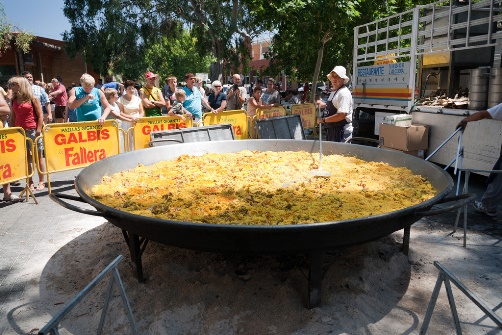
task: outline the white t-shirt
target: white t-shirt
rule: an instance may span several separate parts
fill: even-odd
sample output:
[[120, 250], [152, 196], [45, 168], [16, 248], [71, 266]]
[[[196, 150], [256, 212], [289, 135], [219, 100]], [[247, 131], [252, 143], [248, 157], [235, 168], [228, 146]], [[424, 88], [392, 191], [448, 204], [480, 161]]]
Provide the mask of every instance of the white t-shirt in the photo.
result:
[[348, 137], [352, 134], [353, 130], [352, 120], [353, 108], [353, 103], [352, 96], [349, 89], [342, 87], [336, 91], [331, 92], [328, 98], [328, 101], [332, 101], [333, 105], [337, 109], [337, 113], [345, 113], [345, 119], [347, 123], [344, 127], [344, 136]]
[[502, 120], [502, 103], [501, 103], [487, 110], [493, 119], [498, 120]]
[[128, 115], [130, 115], [139, 114], [140, 110], [140, 105], [142, 102], [140, 98], [134, 95], [132, 97], [130, 101], [125, 98], [125, 94], [119, 98], [119, 102], [124, 106], [124, 113]]

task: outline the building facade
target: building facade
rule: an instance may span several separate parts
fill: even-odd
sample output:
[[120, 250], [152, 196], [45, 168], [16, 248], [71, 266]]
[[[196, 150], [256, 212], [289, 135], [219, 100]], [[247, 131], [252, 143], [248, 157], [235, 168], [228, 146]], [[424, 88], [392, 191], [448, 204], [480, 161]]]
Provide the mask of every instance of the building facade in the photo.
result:
[[19, 75], [24, 71], [28, 70], [32, 73], [35, 81], [39, 80], [48, 83], [54, 78], [61, 77], [64, 85], [67, 87], [74, 83], [78, 85], [81, 75], [86, 72], [90, 74], [98, 81], [99, 75], [93, 72], [87, 65], [79, 53], [73, 59], [68, 56], [65, 50], [65, 42], [57, 40], [41, 37], [37, 37], [32, 41], [29, 53], [24, 53], [20, 50], [12, 47], [0, 55], [0, 85], [4, 86], [11, 77], [15, 75]]

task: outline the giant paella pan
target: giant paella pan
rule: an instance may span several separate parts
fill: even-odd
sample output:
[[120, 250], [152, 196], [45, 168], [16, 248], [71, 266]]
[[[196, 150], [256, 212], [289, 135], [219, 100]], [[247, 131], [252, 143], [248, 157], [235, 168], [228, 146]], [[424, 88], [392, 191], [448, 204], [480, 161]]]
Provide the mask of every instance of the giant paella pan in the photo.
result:
[[[134, 168], [139, 164], [150, 165], [161, 161], [175, 159], [183, 154], [198, 155], [209, 153], [230, 153], [245, 150], [272, 151], [306, 151], [316, 155], [319, 149], [318, 141], [287, 140], [245, 140], [187, 143], [139, 150], [110, 157], [84, 168], [75, 179], [75, 188], [80, 197], [52, 193], [50, 198], [67, 208], [87, 214], [103, 216], [111, 223], [122, 229], [137, 271], [138, 279], [143, 280], [141, 256], [149, 240], [180, 247], [206, 251], [224, 251], [252, 253], [290, 253], [305, 252], [310, 254], [309, 293], [309, 306], [317, 306], [320, 301], [320, 288], [322, 273], [322, 256], [324, 251], [370, 241], [390, 234], [401, 229], [405, 229], [403, 248], [408, 248], [410, 226], [424, 216], [438, 214], [460, 207], [472, 200], [473, 196], [463, 196], [452, 199], [446, 197], [454, 185], [450, 175], [434, 164], [412, 156], [393, 151], [358, 145], [329, 142], [323, 144], [323, 154], [336, 154], [356, 156], [362, 160], [384, 162], [396, 167], [405, 167], [427, 179], [433, 186], [436, 191], [435, 196], [428, 200], [400, 210], [355, 219], [297, 225], [240, 225], [200, 223], [153, 218], [134, 214], [109, 207], [90, 196], [91, 188], [100, 183], [104, 176]], [[93, 206], [96, 210], [85, 209], [62, 200], [63, 198], [85, 202]], [[430, 207], [446, 201], [453, 201], [452, 205], [432, 211]]]

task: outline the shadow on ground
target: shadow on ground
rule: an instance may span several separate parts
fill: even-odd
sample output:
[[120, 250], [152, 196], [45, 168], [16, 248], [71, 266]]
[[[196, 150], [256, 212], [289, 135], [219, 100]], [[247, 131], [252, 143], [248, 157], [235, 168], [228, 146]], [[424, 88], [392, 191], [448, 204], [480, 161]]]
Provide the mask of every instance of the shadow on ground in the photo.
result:
[[[409, 283], [411, 267], [406, 256], [400, 252], [400, 244], [395, 241], [393, 235], [371, 243], [328, 253], [326, 257], [322, 291], [322, 303], [320, 307], [310, 310], [305, 307], [307, 284], [307, 258], [303, 255], [274, 256], [207, 253], [181, 249], [150, 242], [144, 254], [143, 262], [148, 281], [143, 284], [138, 283], [132, 270], [127, 249], [120, 230], [110, 224], [104, 224], [81, 235], [60, 249], [45, 266], [40, 281], [40, 298], [53, 316], [67, 303], [119, 254], [126, 256], [119, 268], [137, 322], [141, 333], [161, 334], [163, 329], [174, 334], [199, 334], [271, 333], [285, 334], [336, 331], [353, 333], [379, 321], [395, 307], [405, 293]], [[106, 283], [101, 283], [69, 316], [61, 325], [73, 333], [86, 333], [97, 326], [103, 302], [103, 293]], [[117, 292], [112, 302], [106, 328], [115, 332], [127, 332], [127, 320]], [[413, 328], [418, 326], [418, 317], [408, 310]], [[346, 323], [347, 318], [351, 318], [354, 322]], [[394, 303], [388, 304], [389, 296]]]

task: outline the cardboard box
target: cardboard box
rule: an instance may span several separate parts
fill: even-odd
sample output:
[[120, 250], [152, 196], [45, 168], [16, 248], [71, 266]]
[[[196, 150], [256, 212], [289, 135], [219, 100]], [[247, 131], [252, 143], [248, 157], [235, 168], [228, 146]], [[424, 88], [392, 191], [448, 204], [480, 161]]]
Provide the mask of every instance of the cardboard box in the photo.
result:
[[405, 151], [426, 150], [428, 147], [428, 139], [429, 127], [426, 125], [415, 124], [408, 127], [403, 127], [392, 125], [384, 124], [380, 124], [380, 131], [379, 138], [380, 146]]
[[402, 153], [410, 155], [421, 158], [421, 159], [425, 159], [425, 150], [421, 150], [405, 151], [392, 148], [385, 147], [381, 147], [384, 149], [396, 151], [402, 152]]
[[384, 123], [403, 127], [407, 127], [412, 125], [412, 116], [409, 114], [396, 114], [394, 115], [388, 115], [384, 117]]

